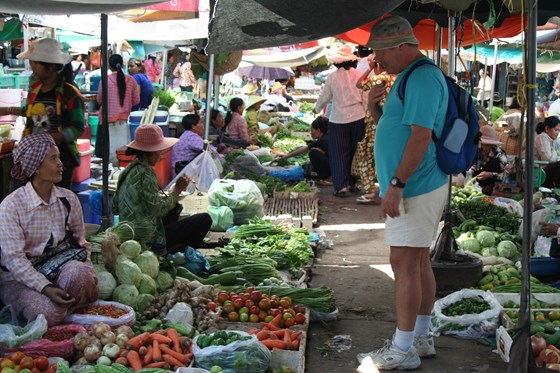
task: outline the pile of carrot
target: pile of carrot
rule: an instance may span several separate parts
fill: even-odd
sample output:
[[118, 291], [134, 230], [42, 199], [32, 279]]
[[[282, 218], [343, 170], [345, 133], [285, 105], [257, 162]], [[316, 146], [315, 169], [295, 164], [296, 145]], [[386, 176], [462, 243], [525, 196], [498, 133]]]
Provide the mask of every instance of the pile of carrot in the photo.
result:
[[261, 330], [256, 328], [248, 330], [248, 333], [256, 336], [258, 340], [270, 350], [299, 350], [300, 340], [302, 333], [301, 331], [293, 332], [286, 328], [279, 328], [282, 319], [282, 315], [277, 315], [273, 320], [267, 323], [263, 322], [259, 323], [264, 326]]
[[179, 336], [178, 331], [170, 327], [166, 329], [161, 329], [152, 333], [146, 332], [136, 336], [128, 340], [126, 348], [122, 350], [116, 362], [129, 367], [134, 371], [147, 368], [160, 368], [170, 370], [175, 370], [180, 367], [187, 367], [190, 363], [193, 357], [192, 350], [192, 342], [191, 338]]

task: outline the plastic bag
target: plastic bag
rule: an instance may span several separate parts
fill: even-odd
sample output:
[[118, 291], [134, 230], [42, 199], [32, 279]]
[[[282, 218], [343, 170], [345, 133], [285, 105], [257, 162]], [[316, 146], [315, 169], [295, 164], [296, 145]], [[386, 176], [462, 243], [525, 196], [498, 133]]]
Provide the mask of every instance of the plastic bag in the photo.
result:
[[193, 326], [193, 312], [189, 304], [182, 302], [178, 302], [170, 309], [165, 318], [167, 320], [174, 324], [179, 323], [191, 330]]
[[264, 214], [264, 200], [261, 192], [257, 186], [253, 181], [245, 179], [240, 180], [224, 179], [218, 179], [212, 185], [208, 193], [209, 202], [209, 206], [217, 207], [226, 206], [232, 210], [233, 214], [233, 223], [239, 225], [248, 223], [248, 221], [256, 216], [261, 218]]
[[[500, 322], [499, 316], [502, 309], [501, 305], [491, 292], [487, 291], [470, 289], [463, 289], [447, 296], [435, 302], [433, 307], [432, 318], [432, 332], [434, 336], [439, 336], [440, 334], [449, 335], [465, 339], [477, 339], [488, 336], [493, 335], [498, 327]], [[490, 305], [490, 309], [478, 314], [467, 314], [459, 316], [445, 316], [442, 312], [446, 307], [463, 299], [478, 297], [480, 296]]]
[[29, 323], [24, 327], [20, 327], [19, 325], [5, 324], [0, 324], [0, 346], [11, 348], [16, 347], [28, 342], [41, 338], [48, 328], [47, 320], [43, 314], [39, 314], [35, 320]]
[[208, 206], [208, 213], [212, 219], [212, 223], [211, 230], [217, 232], [224, 232], [233, 225], [233, 211], [229, 207], [225, 206], [218, 207], [212, 206]]
[[189, 246], [187, 246], [184, 252], [185, 258], [186, 258], [186, 262], [183, 266], [193, 273], [196, 274], [200, 274], [206, 272], [210, 269], [210, 264], [201, 252]]
[[201, 153], [196, 157], [185, 167], [183, 171], [189, 178], [197, 183], [198, 191], [207, 192], [214, 180], [219, 179], [222, 171], [221, 163], [213, 155], [211, 148], [209, 148]]
[[[63, 321], [62, 323], [69, 324], [92, 325], [97, 322], [102, 322], [112, 327], [117, 327], [121, 325], [132, 325], [136, 322], [134, 309], [131, 307], [117, 302], [109, 301], [99, 301], [84, 305], [77, 306], [71, 309], [69, 314]], [[118, 318], [113, 318], [99, 315], [77, 314], [72, 313], [77, 309], [92, 305], [111, 305], [115, 307], [127, 310], [127, 313]]]
[[0, 324], [4, 324], [19, 325], [19, 323], [16, 312], [15, 312], [10, 304], [9, 304], [1, 309], [0, 311]]
[[550, 251], [553, 237], [549, 237], [541, 235], [539, 235], [536, 240], [534, 244], [534, 250], [535, 256], [545, 257], [549, 257], [550, 255]]
[[[221, 367], [225, 373], [258, 373], [266, 371], [269, 366], [271, 359], [271, 352], [262, 344], [258, 340], [254, 334], [249, 340], [237, 341], [224, 346], [210, 346], [202, 349], [198, 347], [197, 341], [200, 335], [193, 340], [192, 350], [194, 357], [196, 366], [202, 368], [210, 370], [212, 366], [217, 365]], [[236, 333], [242, 336], [247, 336], [250, 334], [239, 331], [227, 331]]]
[[243, 155], [236, 156], [232, 163], [228, 165], [224, 171], [227, 173], [234, 172], [237, 178], [254, 178], [255, 175], [260, 176], [264, 175], [266, 171], [261, 164], [257, 157], [250, 151], [245, 149], [243, 152]]
[[271, 167], [267, 168], [269, 176], [275, 177], [285, 182], [294, 182], [304, 180], [304, 171], [302, 167], [298, 165], [294, 166], [284, 167]]
[[72, 359], [75, 352], [73, 336], [79, 333], [84, 333], [88, 331], [81, 325], [73, 324], [68, 325], [60, 325], [49, 328], [47, 332], [64, 332], [71, 333], [67, 339], [55, 341], [44, 338], [38, 339], [24, 344], [15, 348], [8, 349], [3, 352], [6, 356], [16, 351], [20, 351], [33, 358], [36, 358], [40, 356], [59, 357], [68, 360]]

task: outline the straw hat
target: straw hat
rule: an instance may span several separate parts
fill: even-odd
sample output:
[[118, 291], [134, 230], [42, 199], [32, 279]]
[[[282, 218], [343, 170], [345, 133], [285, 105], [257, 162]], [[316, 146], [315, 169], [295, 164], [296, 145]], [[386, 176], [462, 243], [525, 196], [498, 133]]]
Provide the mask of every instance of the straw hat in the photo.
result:
[[480, 127], [481, 136], [480, 140], [481, 144], [496, 145], [504, 144], [501, 141], [497, 140], [495, 129], [488, 125], [484, 125]]
[[243, 93], [247, 95], [251, 95], [255, 93], [257, 91], [257, 87], [255, 85], [251, 84], [248, 84], [243, 87], [242, 92]]
[[262, 97], [254, 95], [250, 95], [252, 96], [249, 96], [247, 106], [246, 105], [246, 110], [250, 109], [252, 106], [258, 103], [261, 103], [266, 101], [266, 99]]
[[373, 26], [370, 31], [370, 37], [366, 45], [374, 50], [383, 50], [397, 47], [403, 44], [419, 45], [418, 39], [414, 35], [413, 30], [409, 22], [404, 18], [397, 16], [391, 16], [381, 20], [375, 24]]
[[28, 50], [17, 55], [16, 57], [21, 60], [27, 59], [29, 60], [50, 63], [67, 65], [72, 59], [72, 55], [62, 52], [62, 45], [57, 40], [50, 38], [36, 39], [31, 43]]
[[283, 84], [279, 82], [275, 82], [270, 88], [270, 92], [273, 93], [278, 90], [281, 89], [285, 88]]
[[353, 48], [349, 45], [344, 44], [332, 52], [327, 55], [326, 57], [330, 62], [335, 63], [342, 63], [348, 61], [354, 61], [359, 58], [353, 53]]
[[176, 138], [164, 137], [161, 129], [158, 125], [150, 124], [142, 124], [136, 130], [135, 135], [135, 139], [126, 146], [128, 147], [146, 152], [155, 152], [164, 150], [170, 148], [180, 140]]

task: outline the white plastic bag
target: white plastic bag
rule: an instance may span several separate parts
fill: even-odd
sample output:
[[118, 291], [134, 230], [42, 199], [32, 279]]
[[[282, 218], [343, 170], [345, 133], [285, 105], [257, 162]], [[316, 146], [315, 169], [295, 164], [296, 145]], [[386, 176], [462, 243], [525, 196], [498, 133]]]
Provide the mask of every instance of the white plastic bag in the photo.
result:
[[220, 161], [215, 158], [210, 147], [207, 150], [202, 152], [187, 165], [182, 172], [190, 179], [197, 183], [198, 190], [202, 192], [208, 192], [209, 189], [214, 180], [219, 179], [222, 169]]
[[48, 328], [47, 320], [43, 314], [39, 314], [35, 320], [29, 323], [24, 327], [20, 327], [19, 325], [7, 324], [0, 324], [0, 347], [6, 347], [11, 348], [16, 347], [28, 342], [41, 338]]
[[255, 183], [251, 180], [243, 179], [239, 180], [225, 179], [217, 179], [211, 186], [208, 192], [209, 205], [216, 207], [227, 206], [232, 210], [233, 214], [234, 224], [238, 225], [245, 224], [256, 216], [261, 217], [264, 215], [264, 199], [261, 192]]
[[[502, 307], [498, 300], [494, 296], [491, 292], [487, 291], [472, 289], [463, 289], [447, 296], [435, 302], [432, 313], [432, 332], [436, 337], [441, 334], [448, 335], [452, 335], [459, 338], [468, 339], [477, 339], [494, 334], [499, 325], [500, 320], [499, 318]], [[442, 311], [449, 306], [463, 299], [481, 297], [489, 304], [490, 309], [478, 314], [468, 314], [457, 316], [445, 316]]]
[[170, 309], [165, 318], [167, 320], [174, 324], [179, 323], [189, 329], [192, 329], [193, 319], [193, 313], [191, 307], [187, 304], [183, 302], [178, 302]]
[[549, 257], [550, 255], [550, 250], [552, 242], [552, 237], [542, 236], [544, 235], [539, 235], [536, 240], [534, 244], [534, 251], [536, 256], [545, 257]]

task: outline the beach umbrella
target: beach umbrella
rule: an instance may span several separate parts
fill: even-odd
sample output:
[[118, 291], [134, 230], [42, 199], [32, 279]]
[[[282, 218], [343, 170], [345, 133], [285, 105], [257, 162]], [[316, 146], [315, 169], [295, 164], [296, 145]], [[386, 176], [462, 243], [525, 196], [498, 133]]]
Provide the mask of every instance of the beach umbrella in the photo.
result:
[[242, 62], [238, 69], [238, 73], [245, 76], [258, 79], [270, 80], [283, 79], [288, 79], [295, 74], [290, 68], [284, 67], [268, 67], [256, 65], [251, 64]]

